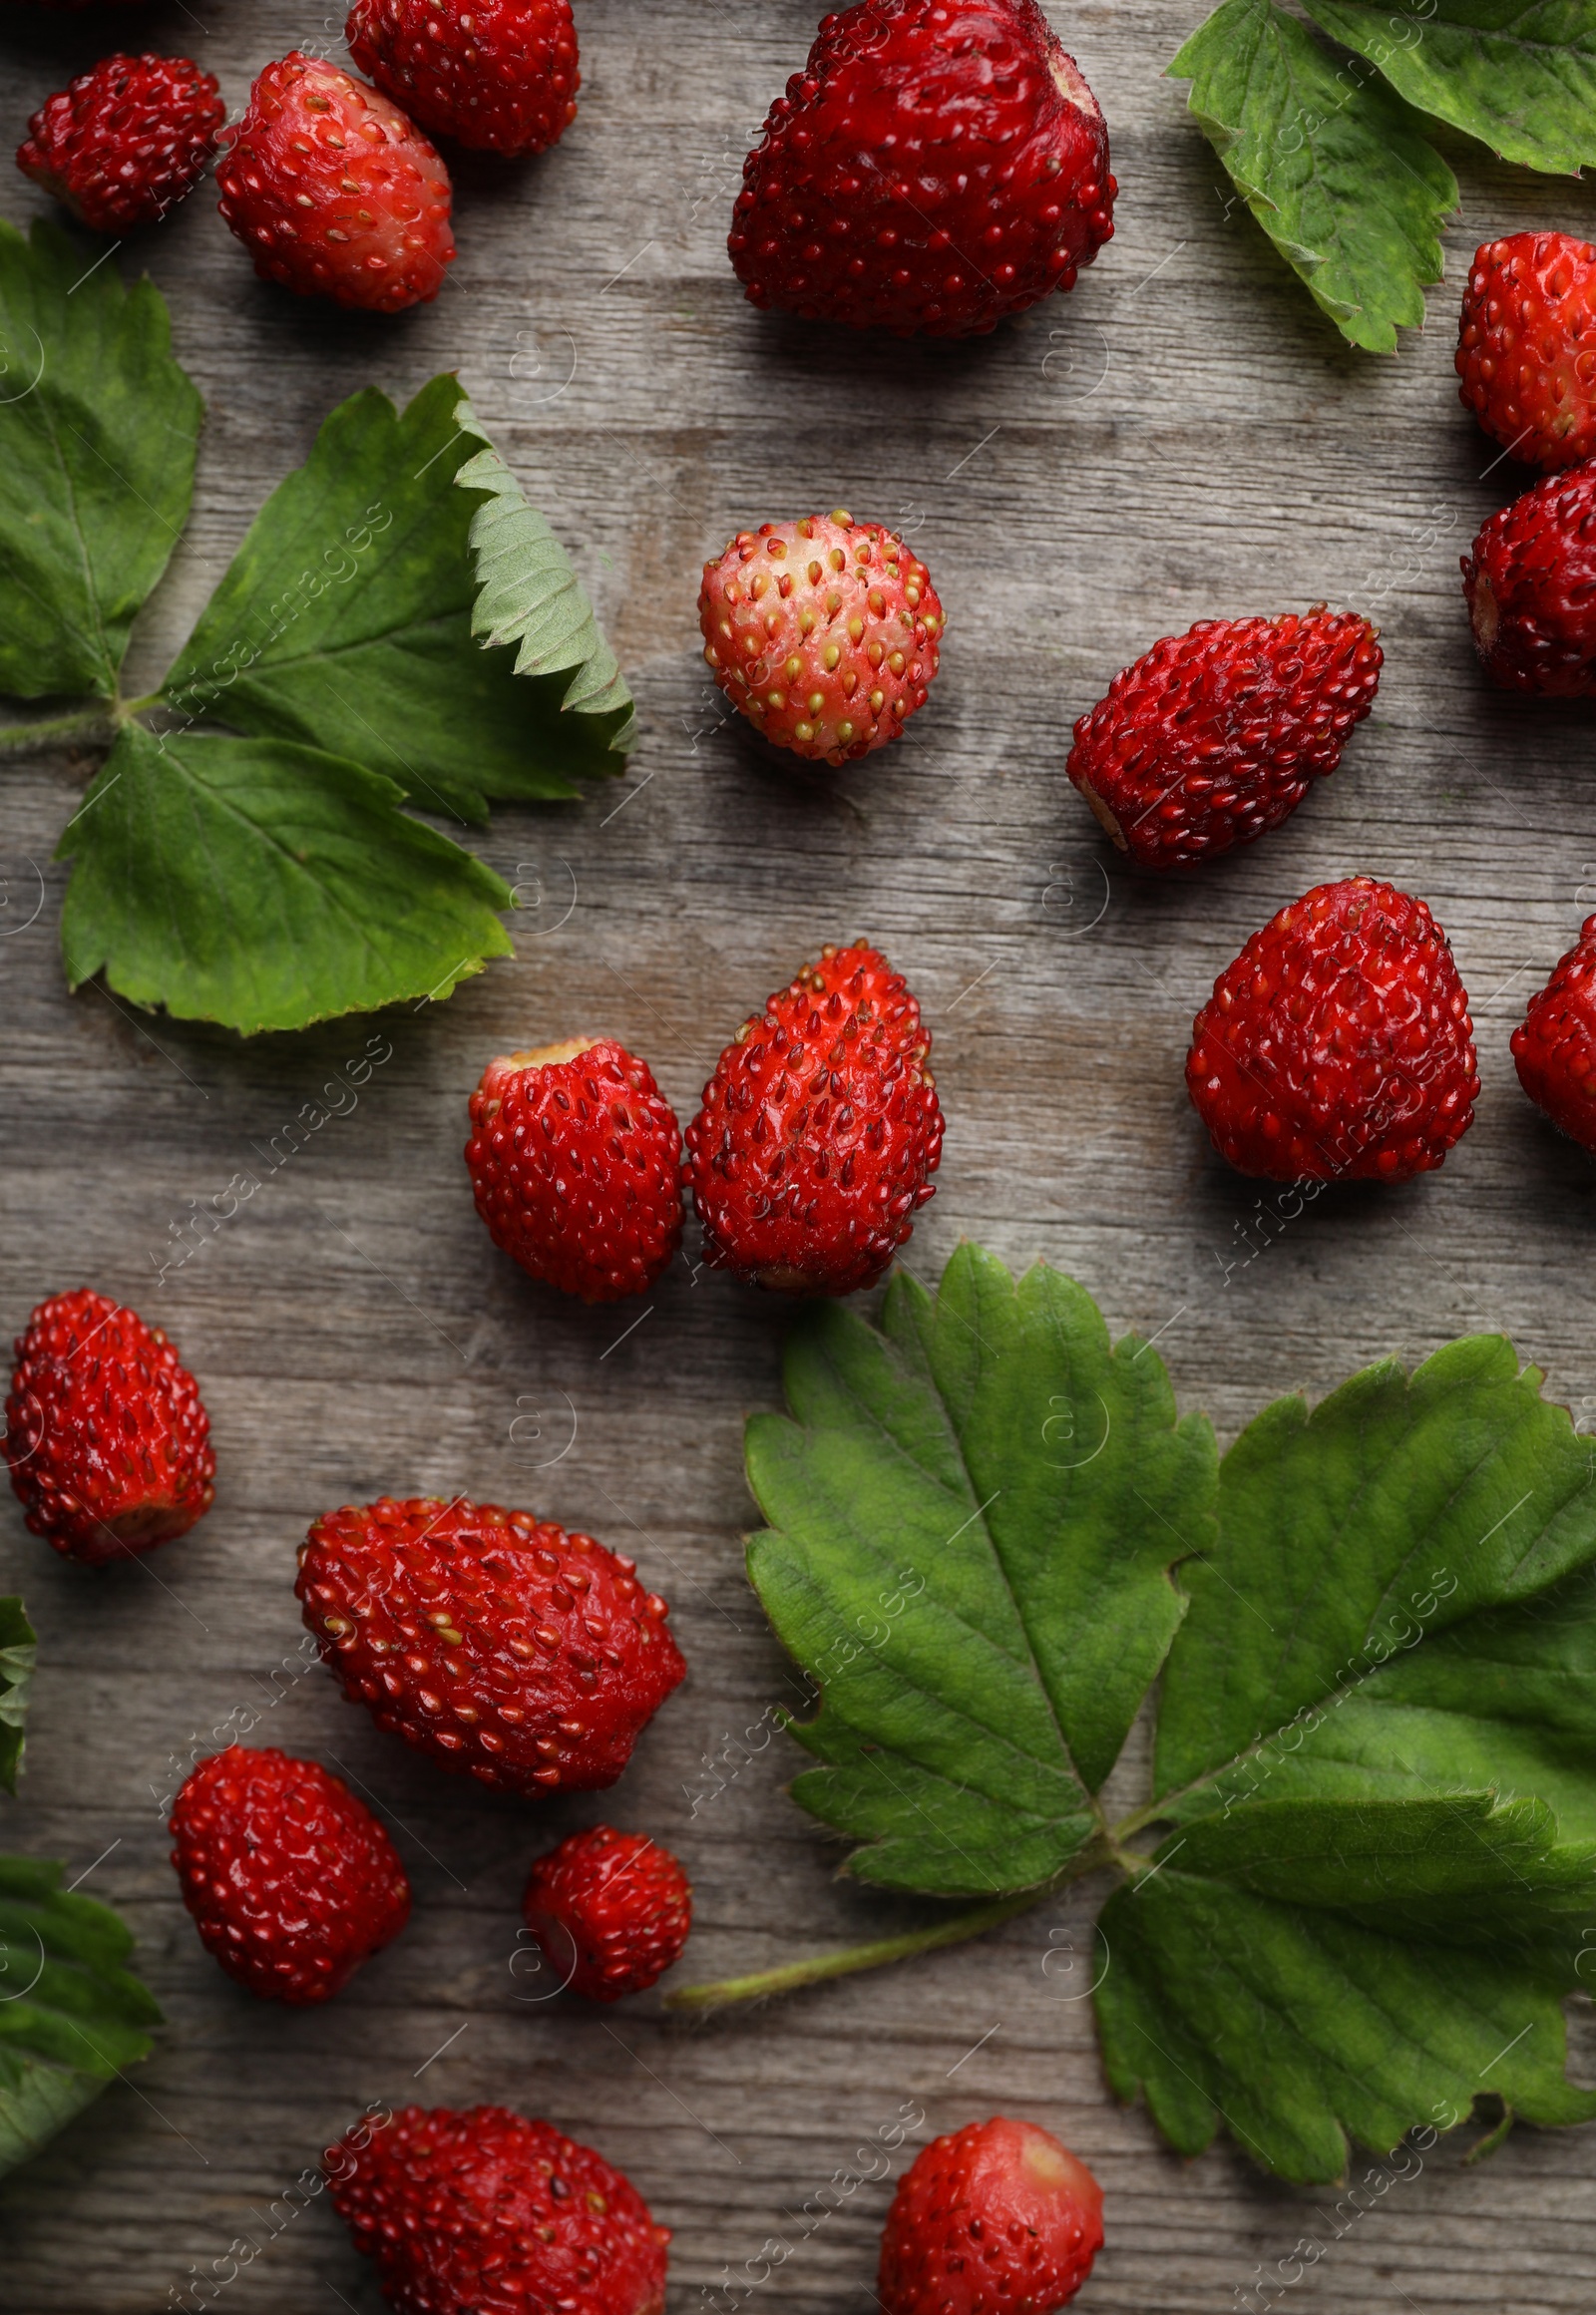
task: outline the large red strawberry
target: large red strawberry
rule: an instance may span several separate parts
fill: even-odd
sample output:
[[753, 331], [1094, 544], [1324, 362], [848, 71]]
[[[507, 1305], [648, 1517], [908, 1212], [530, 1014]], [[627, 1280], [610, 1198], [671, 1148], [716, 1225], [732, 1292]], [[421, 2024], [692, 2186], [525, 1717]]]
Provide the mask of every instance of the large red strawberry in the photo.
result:
[[384, 1827], [344, 1784], [314, 1761], [233, 1745], [198, 1763], [180, 1790], [169, 1827], [184, 1899], [204, 1945], [227, 1974], [255, 1995], [295, 2005], [319, 2004], [338, 1992], [361, 1963], [400, 1934], [410, 1914], [409, 1881]]
[[302, 295], [322, 295], [348, 306], [392, 313], [437, 296], [454, 253], [449, 173], [434, 148], [389, 99], [331, 64], [295, 51], [261, 71], [242, 120], [224, 133], [225, 152], [216, 170], [220, 212], [232, 231], [249, 248], [257, 273]]
[[1567, 468], [1596, 454], [1596, 247], [1562, 231], [1524, 231], [1481, 245], [1474, 254], [1462, 303], [1455, 367], [1460, 378], [1459, 399], [1476, 414], [1484, 431], [1523, 464], [1549, 470]]
[[1467, 1000], [1444, 934], [1423, 902], [1366, 877], [1316, 887], [1261, 929], [1215, 982], [1212, 996], [1197, 1016], [1185, 1071], [1190, 1095], [1218, 1151], [1242, 1173], [1280, 1180], [1375, 1180], [1396, 1183], [1437, 1166], [1470, 1124], [1479, 1087]]
[[330, 2196], [360, 2250], [374, 2260], [385, 2296], [398, 2315], [662, 2315], [669, 2230], [656, 2225], [633, 2185], [593, 2149], [570, 2139], [549, 2124], [498, 2107], [429, 2111], [409, 2106], [378, 2122], [361, 2122], [325, 2153]]
[[1384, 660], [1373, 624], [1354, 614], [1331, 614], [1323, 604], [1308, 613], [1197, 622], [1182, 636], [1165, 638], [1114, 677], [1104, 698], [1076, 723], [1066, 771], [1116, 845], [1145, 866], [1162, 869], [1212, 858], [1277, 828], [1301, 802], [1315, 779], [1336, 770], [1349, 730], [1371, 710]]
[[1529, 1002], [1524, 1020], [1513, 1032], [1510, 1046], [1524, 1092], [1565, 1133], [1596, 1155], [1596, 915], [1586, 918], [1577, 942], [1556, 965], [1545, 986]]
[[643, 1726], [684, 1676], [686, 1666], [665, 1626], [668, 1607], [637, 1582], [632, 1562], [588, 1537], [520, 1512], [461, 1498], [349, 1505], [316, 1520], [302, 1549], [295, 1589], [307, 1625], [350, 1700], [366, 1704], [378, 1724], [451, 1768], [466, 1770], [489, 1785], [530, 1795], [608, 1786], [621, 1774]]
[[805, 65], [770, 108], [761, 143], [747, 158], [727, 247], [751, 303], [854, 326], [960, 336], [985, 331], [1055, 289], [1067, 289], [1113, 230], [1108, 139], [1100, 110], [1076, 63], [1063, 51], [1034, 0], [864, 0], [824, 19]]
[[29, 136], [17, 152], [17, 168], [40, 184], [92, 228], [119, 233], [158, 219], [193, 189], [214, 150], [225, 115], [216, 79], [186, 58], [117, 54], [106, 57], [48, 100], [29, 121]]
[[464, 1152], [479, 1212], [495, 1243], [532, 1275], [593, 1303], [646, 1292], [669, 1265], [679, 1245], [682, 1223], [680, 1130], [648, 1067], [614, 1040], [580, 1037], [539, 1050], [518, 1052], [492, 1060], [469, 1104], [473, 1132]]
[[1088, 2167], [1048, 2132], [1029, 2122], [998, 2118], [939, 2137], [923, 2149], [899, 2183], [882, 2235], [877, 2297], [884, 2315], [1047, 2315], [1074, 2297], [1085, 2281], [1103, 2241], [1101, 2190]]
[[705, 564], [698, 607], [706, 661], [721, 689], [772, 743], [835, 765], [867, 754], [898, 736], [909, 717], [927, 701], [927, 687], [938, 671], [944, 613], [928, 572], [904, 543], [876, 522], [857, 522], [841, 509], [829, 517], [814, 517], [737, 534], [717, 563]]
[[827, 949], [743, 1026], [721, 1056], [686, 1137], [688, 1173], [710, 1263], [752, 1283], [793, 1293], [843, 1295], [873, 1285], [911, 1234], [915, 1213], [935, 1193], [929, 1178], [940, 1162], [944, 1127], [918, 1002], [879, 951], [860, 945]]
[[1504, 688], [1547, 696], [1580, 696], [1596, 692], [1596, 462], [1595, 458], [1570, 472], [1551, 474], [1486, 521], [1461, 565], [1476, 648], [1490, 677]]
[[425, 130], [470, 148], [514, 156], [538, 154], [555, 144], [578, 114], [578, 42], [570, 0], [353, 0], [344, 32], [354, 64]]
[[214, 1456], [200, 1388], [164, 1333], [106, 1297], [86, 1289], [50, 1298], [38, 1307], [15, 1347], [16, 1361], [6, 1405], [5, 1457], [29, 1527], [61, 1553], [91, 1564], [132, 1556], [187, 1533], [213, 1503]]
[[563, 1986], [605, 2003], [648, 1988], [680, 1957], [691, 1927], [691, 1888], [682, 1866], [671, 1853], [640, 1833], [623, 1833], [601, 1823], [572, 1835], [533, 1864], [523, 1903], [524, 1919]]

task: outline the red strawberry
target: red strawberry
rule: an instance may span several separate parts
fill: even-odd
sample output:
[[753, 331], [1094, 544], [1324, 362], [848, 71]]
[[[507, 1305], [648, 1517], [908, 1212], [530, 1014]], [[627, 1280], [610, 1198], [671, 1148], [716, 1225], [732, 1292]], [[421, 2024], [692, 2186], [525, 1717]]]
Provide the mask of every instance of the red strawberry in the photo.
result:
[[927, 699], [927, 685], [937, 675], [945, 615], [926, 569], [906, 546], [882, 526], [839, 512], [737, 534], [717, 563], [705, 564], [698, 608], [706, 659], [720, 688], [769, 740], [804, 757], [839, 764], [887, 744]]
[[15, 1346], [16, 1363], [6, 1407], [5, 1458], [29, 1528], [65, 1555], [95, 1565], [136, 1554], [187, 1533], [213, 1503], [214, 1456], [208, 1442], [209, 1423], [196, 1382], [164, 1333], [106, 1297], [86, 1289], [51, 1298], [38, 1306]]
[[452, 138], [468, 148], [515, 156], [538, 154], [555, 144], [577, 116], [578, 44], [570, 0], [353, 0], [344, 32], [355, 65], [431, 135]]
[[411, 1900], [409, 1881], [384, 1827], [344, 1784], [314, 1761], [235, 1744], [198, 1763], [178, 1795], [170, 1825], [184, 1899], [204, 1945], [226, 1973], [254, 1995], [298, 2006], [319, 2003], [338, 1993], [361, 1963], [396, 1938], [408, 1920]]
[[593, 1304], [646, 1292], [672, 1262], [681, 1236], [680, 1130], [647, 1065], [614, 1040], [581, 1037], [540, 1049], [492, 1059], [469, 1105], [473, 1132], [464, 1152], [480, 1214], [494, 1242], [529, 1273]]
[[216, 172], [222, 217], [251, 253], [257, 273], [300, 294], [326, 296], [343, 305], [392, 313], [437, 296], [454, 253], [450, 176], [435, 149], [389, 99], [332, 65], [295, 51], [261, 71], [242, 120], [223, 133], [225, 152]]
[[1147, 867], [1163, 869], [1212, 858], [1279, 827], [1306, 795], [1314, 779], [1336, 770], [1349, 730], [1370, 712], [1383, 662], [1375, 626], [1360, 616], [1330, 613], [1323, 604], [1307, 614], [1197, 622], [1181, 637], [1166, 637], [1114, 677], [1104, 698], [1076, 723], [1067, 773], [1117, 847]]
[[17, 168], [43, 186], [85, 223], [97, 229], [119, 233], [157, 219], [189, 193], [214, 150], [225, 115], [216, 79], [187, 59], [113, 54], [53, 96], [30, 118], [28, 138], [17, 152]]
[[1550, 475], [1487, 520], [1461, 565], [1476, 647], [1489, 676], [1503, 688], [1549, 696], [1581, 696], [1596, 692], [1596, 459], [1570, 472]]
[[1103, 116], [1076, 64], [1062, 49], [1033, 0], [865, 0], [823, 20], [806, 65], [769, 109], [761, 143], [746, 158], [727, 248], [751, 303], [854, 326], [958, 336], [985, 331], [1055, 289], [1067, 289], [1112, 231], [1113, 181]]
[[1525, 1092], [1562, 1131], [1596, 1155], [1596, 917], [1586, 918], [1575, 946], [1557, 963], [1545, 987], [1530, 1000], [1524, 1020], [1513, 1032], [1511, 1046], [1519, 1078]]
[[1596, 247], [1562, 231], [1525, 231], [1481, 245], [1474, 255], [1462, 304], [1455, 367], [1461, 381], [1460, 400], [1475, 412], [1484, 431], [1523, 464], [1553, 471], [1596, 455]]
[[452, 1769], [466, 1769], [490, 1786], [528, 1794], [608, 1786], [621, 1772], [643, 1728], [686, 1670], [665, 1623], [667, 1605], [636, 1582], [632, 1562], [592, 1539], [520, 1511], [456, 1501], [382, 1499], [368, 1507], [345, 1507], [315, 1521], [301, 1550], [295, 1590], [307, 1625], [350, 1700], [367, 1704], [376, 1722]]
[[691, 1927], [691, 1889], [684, 1870], [672, 1854], [639, 1833], [622, 1833], [601, 1824], [574, 1834], [534, 1862], [524, 1898], [524, 1918], [557, 1975], [576, 1992], [605, 2003], [648, 1988], [680, 1957]]
[[375, 2261], [385, 2297], [403, 2315], [662, 2315], [669, 2230], [656, 2225], [636, 2188], [593, 2149], [569, 2139], [547, 2122], [487, 2105], [464, 2111], [403, 2109], [381, 2123], [362, 2122], [326, 2152], [330, 2196], [360, 2249]]
[[1471, 1123], [1479, 1086], [1466, 999], [1445, 936], [1423, 902], [1366, 877], [1317, 887], [1275, 916], [1216, 980], [1212, 997], [1197, 1016], [1186, 1071], [1189, 1093], [1219, 1152], [1244, 1174], [1286, 1181], [1343, 1179], [1399, 1182], [1437, 1166]]
[[1101, 2190], [1089, 2169], [1051, 2134], [1028, 2122], [995, 2119], [940, 2137], [922, 2149], [899, 2183], [883, 2230], [877, 2294], [884, 2315], [1047, 2315], [1074, 2297], [1088, 2276], [1103, 2241]]
[[687, 1136], [688, 1173], [710, 1263], [752, 1283], [792, 1293], [847, 1294], [874, 1284], [912, 1233], [914, 1213], [935, 1193], [929, 1179], [941, 1160], [944, 1124], [927, 1058], [932, 1041], [905, 981], [878, 952], [862, 944], [823, 950], [821, 960], [768, 999], [763, 1017], [750, 1017], [721, 1055]]

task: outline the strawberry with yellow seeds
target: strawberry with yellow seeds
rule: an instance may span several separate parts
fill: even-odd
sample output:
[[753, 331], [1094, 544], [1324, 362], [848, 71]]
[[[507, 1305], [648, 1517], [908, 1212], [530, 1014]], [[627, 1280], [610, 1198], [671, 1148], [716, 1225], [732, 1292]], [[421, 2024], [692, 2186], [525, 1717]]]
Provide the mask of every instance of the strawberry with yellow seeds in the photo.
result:
[[490, 1787], [528, 1795], [606, 1787], [620, 1775], [644, 1727], [687, 1669], [666, 1627], [667, 1604], [643, 1589], [628, 1558], [533, 1514], [456, 1497], [348, 1505], [316, 1520], [301, 1551], [296, 1589], [306, 1624], [350, 1701], [366, 1705], [379, 1725], [452, 1769], [468, 1771]]
[[932, 1197], [945, 1126], [928, 1058], [932, 1041], [912, 991], [879, 952], [860, 944], [824, 952], [767, 1001], [763, 1016], [748, 1019], [721, 1055], [686, 1136], [687, 1170], [709, 1263], [753, 1284], [782, 1292], [842, 1296], [873, 1286], [911, 1235], [915, 1214]]
[[906, 545], [882, 525], [838, 512], [738, 533], [717, 562], [705, 564], [699, 605], [705, 659], [722, 691], [772, 742], [808, 759], [839, 765], [886, 745], [922, 705], [938, 669], [945, 616], [928, 572]]

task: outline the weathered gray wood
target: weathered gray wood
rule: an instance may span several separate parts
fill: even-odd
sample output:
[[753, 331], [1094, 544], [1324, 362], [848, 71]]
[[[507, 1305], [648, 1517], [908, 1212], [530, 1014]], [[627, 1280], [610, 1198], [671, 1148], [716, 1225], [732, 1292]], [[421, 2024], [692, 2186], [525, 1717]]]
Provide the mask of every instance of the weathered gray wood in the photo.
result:
[[[550, 2117], [619, 2160], [674, 2229], [674, 2306], [694, 2312], [778, 2230], [795, 2246], [754, 2305], [868, 2309], [884, 2178], [802, 2236], [801, 2206], [911, 2101], [932, 2131], [996, 2110], [1033, 2115], [1082, 2152], [1107, 2187], [1109, 2242], [1081, 2308], [1217, 2311], [1327, 2218], [1223, 2150], [1184, 2168], [1103, 2092], [1085, 2004], [1087, 1894], [960, 1951], [690, 2031], [641, 2002], [610, 2013], [518, 1998], [517, 1897], [532, 1852], [599, 1811], [680, 1849], [699, 1892], [691, 1976], [752, 1967], [920, 1916], [834, 1882], [827, 1842], [779, 1793], [792, 1759], [772, 1740], [693, 1815], [698, 1764], [791, 1692], [740, 1570], [740, 1415], [776, 1399], [782, 1309], [682, 1267], [638, 1327], [541, 1295], [491, 1251], [459, 1165], [467, 1093], [492, 1050], [598, 1025], [641, 1049], [684, 1114], [726, 1033], [821, 941], [867, 929], [911, 974], [933, 1026], [949, 1131], [940, 1189], [909, 1254], [929, 1279], [962, 1233], [1072, 1269], [1119, 1326], [1158, 1332], [1182, 1397], [1231, 1432], [1266, 1396], [1479, 1325], [1504, 1326], [1583, 1414], [1596, 1417], [1592, 1169], [1521, 1101], [1506, 1047], [1520, 1004], [1596, 896], [1589, 712], [1490, 697], [1472, 670], [1455, 556], [1510, 484], [1452, 394], [1450, 317], [1465, 256], [1486, 232], [1541, 221], [1596, 228], [1596, 195], [1457, 154], [1466, 201], [1428, 331], [1387, 362], [1346, 350], [1238, 209], [1161, 67], [1198, 16], [1198, 0], [1054, 11], [1107, 112], [1121, 187], [1118, 235], [1072, 298], [971, 346], [875, 344], [751, 312], [723, 260], [724, 223], [747, 136], [808, 45], [814, 0], [584, 0], [582, 117], [559, 152], [529, 169], [459, 171], [460, 261], [438, 305], [397, 322], [350, 319], [259, 287], [203, 195], [124, 256], [154, 270], [209, 409], [196, 519], [138, 649], [157, 671], [259, 503], [334, 401], [367, 380], [404, 394], [449, 364], [574, 550], [640, 696], [646, 736], [624, 785], [570, 808], [500, 812], [481, 848], [524, 889], [517, 956], [440, 1006], [384, 1020], [394, 1057], [200, 1255], [156, 1284], [173, 1232], [365, 1043], [369, 1022], [251, 1044], [136, 1016], [96, 989], [65, 997], [53, 936], [63, 874], [49, 859], [83, 764], [4, 771], [4, 1329], [46, 1291], [89, 1280], [166, 1322], [205, 1385], [221, 1466], [215, 1514], [150, 1563], [94, 1576], [58, 1562], [5, 1512], [2, 1580], [25, 1591], [44, 1643], [24, 1792], [4, 1831], [124, 1908], [170, 2020], [157, 2057], [4, 2189], [0, 2305], [18, 2315], [148, 2315], [248, 2231], [368, 2099], [503, 2100]], [[527, 1502], [633, 1551], [672, 1605], [692, 1671], [612, 1796], [535, 1813], [448, 1780], [371, 1729], [299, 1655], [294, 1546], [317, 1509], [388, 1488]], [[1257, 1194], [1210, 1158], [1180, 1082], [1190, 1012], [1248, 932], [1310, 883], [1359, 869], [1385, 874], [1433, 902], [1472, 991], [1485, 1085], [1477, 1126], [1438, 1179], [1328, 1196], [1230, 1280]], [[1197, 616], [1329, 599], [1378, 613], [1390, 656], [1378, 714], [1286, 832], [1199, 878], [1154, 885], [1117, 865], [1062, 778], [1070, 722], [1130, 656]], [[692, 618], [699, 563], [741, 524], [841, 503], [908, 527], [951, 612], [944, 676], [906, 744], [829, 790], [783, 776], [706, 689]], [[322, 2014], [281, 2016], [233, 1989], [200, 1951], [165, 1856], [171, 1766], [254, 1711], [253, 1737], [340, 1761], [390, 1817], [418, 1888], [414, 1927]], [[1329, 2311], [1588, 2308], [1596, 2254], [1596, 2132], [1515, 2137], [1478, 2171], [1450, 2141], [1353, 2223], [1288, 2297]], [[0, 28], [4, 137], [103, 40], [199, 51], [238, 108], [252, 68], [315, 28], [284, 0], [48, 16], [18, 3]], [[220, 2296], [241, 2315], [377, 2307], [376, 2292], [324, 2203], [312, 2202]], [[1056, 1930], [1082, 1949], [1075, 1978], [1041, 1970]], [[7, 213], [39, 204], [8, 177]]]

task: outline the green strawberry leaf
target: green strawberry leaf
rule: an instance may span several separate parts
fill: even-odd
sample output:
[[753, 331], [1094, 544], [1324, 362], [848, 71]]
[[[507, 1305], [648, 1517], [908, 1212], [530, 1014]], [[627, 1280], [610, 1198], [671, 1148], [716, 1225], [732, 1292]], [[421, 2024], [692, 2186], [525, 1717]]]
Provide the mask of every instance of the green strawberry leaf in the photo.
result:
[[0, 2172], [25, 2161], [103, 2091], [109, 2081], [150, 2054], [150, 2028], [161, 2022], [161, 2012], [146, 1987], [124, 1966], [133, 1948], [132, 1936], [116, 1912], [92, 1899], [60, 1890], [62, 1866], [41, 1860], [0, 1856]]
[[[1108, 1863], [1124, 1877], [1099, 1917], [1104, 1960], [1095, 1998], [1107, 2074], [1185, 2155], [1202, 2151], [1221, 2124], [1260, 2161], [1299, 2183], [1339, 2177], [1351, 2138], [1387, 2153], [1410, 2128], [1450, 2128], [1482, 2093], [1539, 2125], [1596, 2119], [1596, 2095], [1567, 2081], [1563, 1998], [1596, 1982], [1596, 1453], [1499, 1337], [1453, 1342], [1409, 1374], [1388, 1361], [1356, 1375], [1313, 1410], [1292, 1396], [1265, 1409], [1218, 1464], [1201, 1417], [1177, 1421], [1169, 1382], [1151, 1347], [1110, 1341], [1083, 1290], [1039, 1266], [1016, 1284], [991, 1256], [962, 1247], [934, 1298], [896, 1276], [879, 1330], [832, 1304], [805, 1312], [792, 1331], [786, 1381], [792, 1419], [756, 1415], [747, 1427], [748, 1478], [770, 1528], [750, 1542], [749, 1571], [780, 1638], [821, 1692], [819, 1713], [791, 1731], [817, 1759], [792, 1792], [819, 1820], [861, 1842], [849, 1868], [899, 1889], [999, 1900], [930, 1929], [675, 1997], [695, 2009], [869, 1966], [991, 1926], [1011, 1901]], [[1153, 1680], [1159, 1687], [1148, 1800], [1110, 1826], [1095, 1796]]]
[[1480, 140], [1504, 159], [1542, 172], [1574, 175], [1596, 160], [1596, 7], [1591, 0], [1305, 0], [1308, 11], [1327, 33], [1377, 66], [1394, 88], [1413, 106]]
[[778, 1635], [822, 1692], [818, 1717], [792, 1732], [824, 1765], [799, 1778], [794, 1795], [828, 1825], [868, 1844], [848, 1860], [853, 1873], [903, 1889], [984, 1896], [1045, 1884], [1102, 1833], [1096, 1795], [1183, 1614], [1168, 1566], [1211, 1542], [1215, 1460], [1211, 1431], [1200, 1417], [1177, 1422], [1167, 1374], [1155, 1351], [1131, 1338], [1112, 1348], [1098, 1310], [1076, 1285], [1039, 1265], [1016, 1283], [994, 1257], [967, 1246], [954, 1255], [935, 1301], [901, 1272], [891, 1282], [880, 1332], [837, 1305], [818, 1304], [796, 1324], [789, 1347], [785, 1385], [793, 1419], [754, 1417], [746, 1438], [749, 1482], [770, 1528], [750, 1542], [749, 1571]]
[[[485, 821], [489, 798], [554, 799], [578, 795], [577, 778], [617, 774], [613, 723], [601, 716], [561, 713], [568, 685], [555, 675], [520, 675], [511, 648], [483, 648], [471, 550], [474, 499], [455, 487], [461, 468], [483, 438], [452, 374], [424, 386], [401, 415], [380, 391], [366, 388], [329, 414], [306, 462], [279, 485], [260, 512], [164, 684], [163, 697], [178, 714], [346, 756], [394, 782], [422, 810]], [[591, 612], [573, 578], [574, 600], [591, 623]]]
[[631, 695], [568, 558], [545, 518], [529, 505], [520, 486], [478, 422], [464, 398], [456, 410], [459, 425], [486, 445], [456, 472], [456, 486], [487, 495], [472, 519], [469, 537], [479, 588], [471, 629], [490, 646], [517, 644], [516, 674], [533, 677], [569, 673], [570, 679], [559, 704], [564, 711], [613, 718], [605, 745], [620, 753], [634, 745], [637, 724]]
[[180, 1017], [213, 1019], [243, 1032], [300, 1027], [331, 1014], [379, 1007], [401, 998], [440, 998], [512, 945], [496, 912], [512, 905], [508, 887], [482, 863], [403, 811], [395, 784], [354, 762], [286, 741], [187, 734], [163, 739], [129, 724], [64, 834], [57, 852], [75, 861], [62, 916], [62, 944], [72, 987], [103, 968], [110, 985], [143, 1006], [163, 1005]]
[[30, 1687], [37, 1660], [37, 1637], [29, 1623], [21, 1597], [0, 1597], [0, 1785], [14, 1795], [24, 1747], [24, 1726], [30, 1698]]
[[1596, 2097], [1567, 2086], [1559, 1997], [1579, 1987], [1586, 1930], [1596, 1919], [1596, 1457], [1499, 1337], [1451, 1343], [1409, 1376], [1390, 1361], [1356, 1375], [1311, 1412], [1294, 1396], [1266, 1408], [1221, 1462], [1219, 1546], [1180, 1572], [1192, 1605], [1164, 1667], [1154, 1761], [1155, 1802], [1142, 1815], [1178, 1828], [1101, 1916], [1112, 1966], [1097, 1995], [1109, 2079], [1123, 2096], [1143, 2086], [1156, 2120], [1183, 2152], [1200, 2151], [1223, 2118], [1240, 2142], [1285, 2175], [1306, 2181], [1340, 2173], [1348, 2133], [1384, 2150], [1412, 2124], [1461, 2120], [1476, 2092], [1498, 2092], [1524, 2120], [1552, 2124], [1596, 2116]]
[[167, 306], [148, 280], [126, 291], [113, 263], [99, 263], [59, 227], [41, 219], [28, 237], [0, 221], [0, 691], [31, 699], [53, 693], [114, 697], [135, 614], [160, 579], [188, 518], [202, 409], [200, 394], [172, 356]]
[[1423, 288], [1443, 274], [1438, 224], [1459, 202], [1451, 170], [1414, 130], [1405, 109], [1370, 75], [1361, 85], [1351, 70], [1339, 68], [1303, 24], [1269, 0], [1226, 0], [1189, 40], [1168, 68], [1170, 76], [1192, 80], [1189, 107], [1257, 220], [1349, 341], [1371, 351], [1395, 351], [1397, 325], [1417, 326], [1424, 318]]

